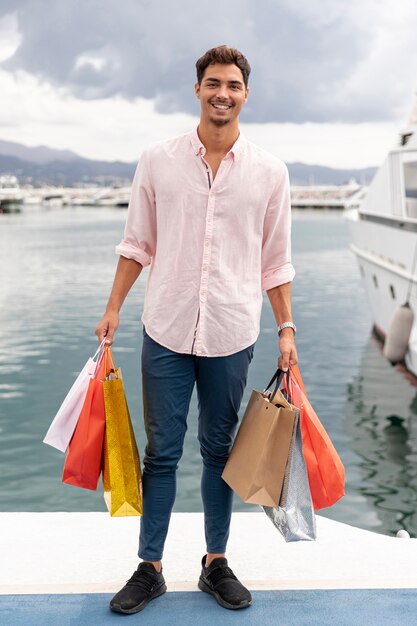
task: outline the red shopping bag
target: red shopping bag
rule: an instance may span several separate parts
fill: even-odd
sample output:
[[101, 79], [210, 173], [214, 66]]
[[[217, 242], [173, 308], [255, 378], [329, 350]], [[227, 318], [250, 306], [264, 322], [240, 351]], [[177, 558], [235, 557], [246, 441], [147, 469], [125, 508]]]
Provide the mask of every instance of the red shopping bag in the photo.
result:
[[103, 381], [106, 375], [107, 349], [104, 357], [100, 361], [95, 375], [90, 381], [85, 400], [74, 433], [70, 442], [63, 470], [62, 482], [87, 489], [96, 490], [100, 474], [105, 427], [105, 415]]
[[289, 382], [284, 376], [284, 389], [290, 398], [293, 405], [300, 409], [303, 446], [303, 454], [306, 462], [313, 507], [317, 510], [331, 506], [344, 495], [344, 482], [345, 476], [344, 467], [329, 437], [309, 401], [306, 394], [299, 368], [295, 366], [290, 368]]

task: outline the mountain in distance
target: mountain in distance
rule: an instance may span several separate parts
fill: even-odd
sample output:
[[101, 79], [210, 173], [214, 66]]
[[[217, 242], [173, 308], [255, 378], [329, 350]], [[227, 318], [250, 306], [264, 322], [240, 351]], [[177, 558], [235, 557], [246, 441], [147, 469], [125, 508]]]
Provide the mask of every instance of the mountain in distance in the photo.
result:
[[45, 146], [29, 147], [19, 143], [0, 140], [0, 174], [11, 174], [17, 176], [21, 184], [31, 183], [36, 186], [41, 186], [45, 184], [64, 186], [75, 186], [81, 184], [110, 184], [115, 183], [130, 184], [135, 170], [136, 163], [98, 161], [84, 158], [72, 151], [53, 149]]
[[96, 161], [87, 159], [79, 158], [73, 161], [65, 161], [55, 160], [44, 163], [38, 163], [0, 154], [0, 174], [11, 174], [17, 177], [21, 185], [30, 184], [39, 187], [46, 185], [68, 186], [93, 185], [130, 184], [136, 167], [136, 163], [132, 163]]
[[[56, 150], [45, 146], [29, 147], [19, 143], [0, 140], [0, 174], [12, 174], [18, 177], [21, 184], [30, 183], [37, 186], [45, 184], [72, 186], [83, 184], [130, 184], [136, 167], [136, 162], [132, 163], [117, 161], [111, 162], [86, 159], [69, 150]], [[377, 168], [371, 167], [360, 169], [340, 169], [301, 163], [287, 163], [292, 185], [342, 185], [353, 179], [360, 184], [368, 184], [374, 176]]]
[[69, 150], [62, 150], [52, 149], [45, 146], [41, 146], [31, 147], [15, 142], [0, 140], [0, 155], [11, 156], [26, 161], [43, 164], [56, 160], [65, 161], [67, 162], [76, 160], [80, 158], [77, 154]]
[[365, 185], [369, 184], [377, 171], [377, 167], [371, 167], [354, 169], [343, 169], [331, 168], [326, 166], [303, 164], [305, 163], [294, 162], [296, 163], [287, 163], [289, 171], [291, 183], [294, 185], [340, 185], [348, 183], [352, 179], [361, 185]]

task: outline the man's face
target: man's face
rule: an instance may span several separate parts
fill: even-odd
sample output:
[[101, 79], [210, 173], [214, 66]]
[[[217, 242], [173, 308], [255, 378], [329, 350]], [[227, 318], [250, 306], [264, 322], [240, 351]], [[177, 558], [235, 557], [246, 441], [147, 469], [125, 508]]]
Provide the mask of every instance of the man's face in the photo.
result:
[[216, 63], [208, 66], [205, 71], [200, 84], [195, 84], [195, 92], [201, 103], [201, 121], [210, 122], [219, 127], [233, 122], [238, 118], [240, 111], [248, 96], [248, 90], [245, 86], [241, 70], [235, 64], [220, 64]]

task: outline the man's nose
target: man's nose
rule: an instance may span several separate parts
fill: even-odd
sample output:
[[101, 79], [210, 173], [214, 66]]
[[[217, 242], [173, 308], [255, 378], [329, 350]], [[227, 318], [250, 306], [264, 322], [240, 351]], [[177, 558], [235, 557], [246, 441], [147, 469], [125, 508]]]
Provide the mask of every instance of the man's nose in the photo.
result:
[[224, 84], [220, 84], [218, 88], [217, 95], [218, 97], [227, 99], [228, 97], [228, 92], [227, 85], [223, 83]]

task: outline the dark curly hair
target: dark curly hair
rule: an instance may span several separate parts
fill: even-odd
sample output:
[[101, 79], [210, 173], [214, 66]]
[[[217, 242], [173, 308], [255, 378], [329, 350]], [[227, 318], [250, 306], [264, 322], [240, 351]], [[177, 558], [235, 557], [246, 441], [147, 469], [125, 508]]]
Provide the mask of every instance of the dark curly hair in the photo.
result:
[[224, 64], [234, 64], [241, 70], [245, 86], [248, 87], [248, 81], [251, 68], [248, 61], [244, 55], [239, 50], [222, 45], [213, 48], [209, 50], [200, 58], [196, 61], [197, 81], [200, 86], [205, 71], [208, 66], [215, 63]]

